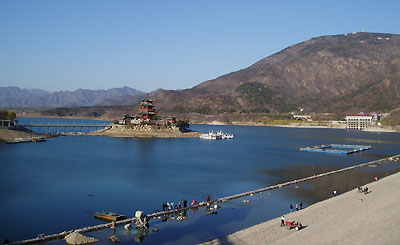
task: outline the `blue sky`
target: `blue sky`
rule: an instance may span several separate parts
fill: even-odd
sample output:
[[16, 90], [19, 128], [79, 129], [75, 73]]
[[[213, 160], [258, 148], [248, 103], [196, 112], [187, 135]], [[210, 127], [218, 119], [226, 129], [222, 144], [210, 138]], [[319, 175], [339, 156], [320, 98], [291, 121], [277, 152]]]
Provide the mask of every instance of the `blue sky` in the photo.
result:
[[357, 32], [365, 28], [367, 32], [400, 33], [400, 1], [284, 1], [188, 1], [149, 1], [53, 0], [38, 0], [32, 1], [0, 0], [0, 86], [17, 86], [23, 88], [38, 88], [50, 91], [75, 90], [79, 88], [94, 89], [104, 89], [127, 86], [148, 92], [158, 88], [171, 89], [182, 89], [192, 87], [204, 81], [247, 67], [261, 59], [294, 44], [319, 36]]

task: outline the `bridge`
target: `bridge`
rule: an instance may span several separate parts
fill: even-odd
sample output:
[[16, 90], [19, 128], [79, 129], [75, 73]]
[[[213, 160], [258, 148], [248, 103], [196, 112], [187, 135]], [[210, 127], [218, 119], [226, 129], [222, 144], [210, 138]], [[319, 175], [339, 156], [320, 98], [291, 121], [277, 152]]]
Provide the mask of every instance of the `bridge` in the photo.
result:
[[48, 123], [48, 124], [39, 123], [35, 124], [30, 123], [28, 124], [20, 124], [20, 126], [24, 127], [33, 131], [34, 131], [33, 128], [37, 128], [39, 129], [39, 133], [43, 133], [41, 132], [42, 130], [40, 129], [47, 129], [47, 133], [50, 133], [51, 130], [53, 134], [56, 129], [56, 133], [57, 133], [63, 129], [65, 134], [68, 130], [66, 129], [73, 129], [71, 130], [74, 134], [77, 129], [78, 129], [82, 130], [77, 132], [82, 132], [85, 127], [89, 132], [91, 128], [97, 130], [101, 128], [111, 127], [112, 123], [89, 124], [85, 123], [86, 124], [70, 124], [60, 123], [52, 124]]

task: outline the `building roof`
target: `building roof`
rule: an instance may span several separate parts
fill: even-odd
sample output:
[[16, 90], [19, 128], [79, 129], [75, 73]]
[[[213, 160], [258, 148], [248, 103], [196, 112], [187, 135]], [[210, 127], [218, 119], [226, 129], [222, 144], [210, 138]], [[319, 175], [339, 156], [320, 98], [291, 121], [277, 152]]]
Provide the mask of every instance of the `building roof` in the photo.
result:
[[361, 112], [357, 114], [350, 114], [345, 116], [363, 116], [370, 117], [374, 115], [363, 113], [365, 112]]
[[148, 95], [141, 101], [144, 102], [148, 102], [153, 103], [154, 102]]
[[140, 112], [139, 113], [139, 114], [148, 115], [155, 115], [155, 112], [151, 111], [142, 111]]
[[346, 117], [350, 116], [365, 117], [373, 117], [373, 115], [366, 114], [362, 115], [358, 114], [349, 114], [351, 115], [346, 115]]

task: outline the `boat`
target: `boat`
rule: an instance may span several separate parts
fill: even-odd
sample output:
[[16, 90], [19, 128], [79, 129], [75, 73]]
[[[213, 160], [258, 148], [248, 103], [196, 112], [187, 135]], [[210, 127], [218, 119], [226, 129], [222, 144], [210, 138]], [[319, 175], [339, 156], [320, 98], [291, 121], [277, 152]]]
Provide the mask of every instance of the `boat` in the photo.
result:
[[207, 134], [203, 134], [199, 137], [202, 139], [215, 140], [220, 140], [223, 138], [221, 137], [223, 136], [219, 135], [213, 131], [211, 131]]
[[225, 139], [233, 139], [234, 137], [234, 135], [232, 134], [228, 134], [224, 133], [220, 130], [216, 133], [213, 132], [215, 131], [211, 131], [207, 134], [203, 134], [199, 137], [202, 139], [216, 140]]
[[119, 214], [111, 212], [106, 211], [103, 211], [99, 212], [95, 212], [94, 217], [102, 220], [109, 221], [118, 221], [126, 219], [126, 216], [124, 215]]
[[233, 134], [229, 134], [223, 133], [220, 129], [217, 133], [217, 135], [220, 135], [222, 139], [233, 139], [234, 137], [234, 135]]

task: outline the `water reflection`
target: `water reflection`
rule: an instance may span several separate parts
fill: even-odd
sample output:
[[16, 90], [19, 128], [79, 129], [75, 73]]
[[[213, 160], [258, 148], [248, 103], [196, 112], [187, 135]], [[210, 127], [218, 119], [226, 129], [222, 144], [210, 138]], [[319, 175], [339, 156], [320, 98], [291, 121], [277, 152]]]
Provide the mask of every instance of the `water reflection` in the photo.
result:
[[149, 228], [143, 227], [141, 228], [137, 228], [137, 233], [135, 237], [135, 242], [142, 243], [144, 239], [149, 233]]
[[[293, 185], [288, 186], [283, 189], [283, 193], [292, 199], [298, 201], [303, 200], [303, 202], [310, 204], [321, 201], [332, 196], [334, 190], [343, 193], [373, 181], [375, 177], [382, 178], [400, 170], [400, 166], [397, 164], [388, 164], [376, 165], [372, 165], [376, 167], [363, 167], [319, 178]], [[338, 169], [338, 167], [314, 165], [298, 165], [287, 169], [267, 170], [259, 171], [263, 174], [274, 177], [273, 181], [269, 180], [264, 183], [267, 185], [272, 185], [306, 177], [321, 173]]]

